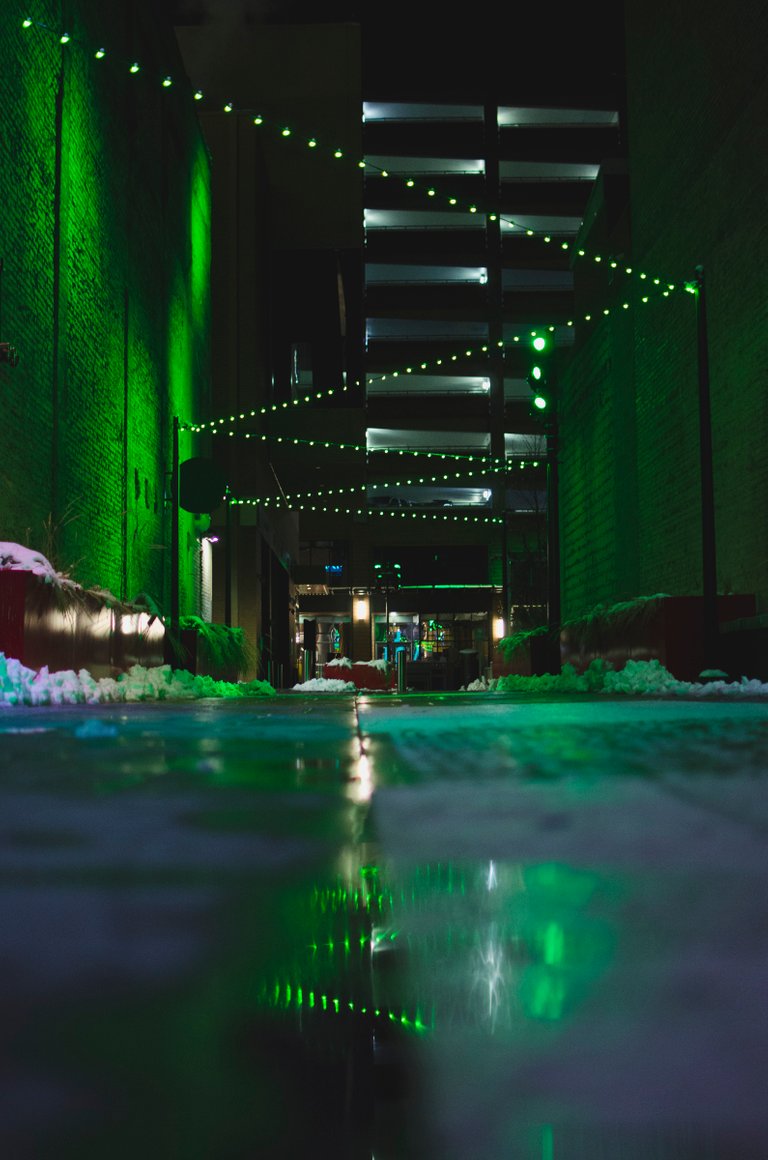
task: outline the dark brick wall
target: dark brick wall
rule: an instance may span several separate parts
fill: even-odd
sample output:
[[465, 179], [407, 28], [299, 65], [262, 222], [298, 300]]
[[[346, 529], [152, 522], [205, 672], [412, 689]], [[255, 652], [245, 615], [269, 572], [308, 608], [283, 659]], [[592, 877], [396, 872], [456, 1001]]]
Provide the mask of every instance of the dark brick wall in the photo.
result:
[[[3, 110], [0, 144], [0, 255], [5, 259], [1, 337], [19, 348], [18, 368], [0, 367], [4, 419], [0, 427], [0, 537], [38, 546], [83, 584], [102, 586], [129, 598], [144, 590], [168, 608], [170, 515], [163, 501], [170, 461], [172, 416], [197, 417], [208, 382], [208, 279], [209, 167], [172, 31], [150, 2], [110, 7], [93, 0], [74, 0], [65, 6], [70, 43], [61, 46], [59, 4], [34, 5], [35, 20], [48, 26], [21, 27], [26, 10], [6, 14], [0, 49], [0, 98]], [[181, 609], [193, 611], [195, 542], [191, 518], [182, 512]], [[175, 85], [163, 89], [161, 77], [173, 74]], [[128, 64], [139, 60], [142, 72], [131, 76]], [[108, 52], [102, 61], [93, 56], [101, 45]]]
[[562, 421], [563, 615], [578, 616], [599, 602], [662, 591], [677, 595], [701, 592], [700, 492], [695, 297], [680, 291], [662, 299], [652, 276], [681, 285], [703, 264], [707, 282], [719, 592], [756, 592], [761, 611], [768, 607], [768, 462], [765, 451], [768, 440], [768, 224], [763, 163], [768, 149], [768, 91], [762, 51], [768, 34], [768, 6], [757, 2], [740, 7], [738, 17], [711, 3], [651, 3], [626, 5], [631, 239], [595, 235], [595, 248], [622, 255], [636, 273], [592, 283], [579, 308], [611, 306], [612, 314], [595, 327], [580, 322], [575, 359], [566, 379]]

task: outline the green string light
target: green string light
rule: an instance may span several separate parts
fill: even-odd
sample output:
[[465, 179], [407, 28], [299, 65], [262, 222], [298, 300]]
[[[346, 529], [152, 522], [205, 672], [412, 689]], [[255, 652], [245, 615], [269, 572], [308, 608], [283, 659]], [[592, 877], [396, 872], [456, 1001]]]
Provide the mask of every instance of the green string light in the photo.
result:
[[253, 497], [243, 501], [246, 505], [253, 506], [261, 503], [265, 506], [273, 505], [279, 508], [285, 504], [292, 506], [296, 501], [327, 498], [332, 496], [351, 495], [357, 492], [364, 493], [371, 490], [392, 489], [425, 484], [454, 484], [459, 481], [503, 473], [510, 469], [510, 460], [517, 461], [520, 468], [538, 467], [538, 461], [519, 460], [515, 457], [510, 457], [506, 461], [490, 460], [483, 465], [482, 460], [477, 469], [426, 476], [418, 476], [406, 479], [383, 481], [379, 483], [370, 483], [338, 488], [327, 488], [310, 491], [263, 497]]
[[[420, 512], [385, 510], [362, 508], [352, 508], [315, 504], [296, 504], [291, 510], [350, 515], [358, 517], [373, 516], [437, 522], [500, 524], [504, 522], [501, 517]], [[261, 506], [259, 500], [251, 497], [240, 497], [230, 496], [231, 506]]]
[[[487, 214], [488, 220], [496, 221], [500, 217], [502, 222], [511, 228], [523, 232], [527, 237], [537, 238], [546, 244], [552, 243], [552, 233], [532, 230], [513, 219], [492, 211]], [[673, 290], [683, 288], [690, 292], [689, 285], [685, 284], [681, 288], [677, 283], [658, 277], [651, 279], [645, 270], [636, 273], [643, 282], [651, 281], [655, 287], [664, 287], [661, 291], [662, 298], [668, 298]], [[632, 266], [622, 264], [615, 258], [593, 253], [591, 259], [598, 264], [606, 261], [612, 270], [621, 270], [627, 277], [635, 273]], [[381, 176], [390, 177], [390, 172], [362, 159], [355, 163], [360, 169], [368, 169]], [[35, 24], [43, 31], [50, 33], [51, 29], [39, 22], [35, 22], [32, 17], [26, 16], [21, 22], [22, 28], [28, 29]], [[395, 174], [395, 178], [402, 177], [408, 189], [422, 189], [421, 184], [416, 182], [413, 178]], [[71, 33], [64, 31], [57, 36], [62, 46], [74, 42]], [[423, 185], [425, 196], [433, 199], [438, 195], [434, 186]], [[141, 65], [137, 60], [129, 64], [129, 73], [136, 76], [141, 70]], [[167, 73], [160, 81], [163, 88], [170, 88], [173, 84], [172, 77]], [[293, 136], [293, 128], [284, 124], [280, 131], [282, 138]], [[93, 52], [94, 59], [102, 60], [106, 55], [106, 48], [100, 47]], [[263, 125], [265, 118], [260, 113], [253, 116], [253, 125]], [[193, 99], [198, 102], [204, 99], [203, 91], [197, 88], [193, 93]], [[312, 136], [306, 141], [309, 148], [316, 149], [318, 144], [317, 138]], [[228, 100], [222, 108], [227, 113], [234, 112], [234, 103]], [[453, 207], [459, 207], [459, 199], [451, 195], [446, 202]], [[464, 207], [470, 214], [478, 214], [478, 205], [472, 204]], [[342, 149], [338, 147], [333, 152], [333, 157], [339, 159], [344, 156]], [[576, 257], [588, 257], [586, 251], [580, 248], [574, 252]], [[568, 241], [560, 241], [560, 248], [566, 252], [571, 246]], [[585, 313], [581, 319], [586, 322], [592, 321], [592, 313]], [[610, 315], [610, 308], [603, 308], [603, 316]], [[624, 301], [621, 308], [628, 309], [630, 304]], [[644, 296], [641, 301], [646, 304], [649, 299]]]

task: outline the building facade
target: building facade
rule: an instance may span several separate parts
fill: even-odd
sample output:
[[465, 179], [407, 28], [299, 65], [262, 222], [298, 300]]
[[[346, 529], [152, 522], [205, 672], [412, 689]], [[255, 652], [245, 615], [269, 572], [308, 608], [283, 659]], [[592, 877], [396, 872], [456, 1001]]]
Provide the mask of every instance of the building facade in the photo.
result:
[[[124, 600], [143, 595], [168, 614], [171, 607], [171, 525], [170, 490], [173, 419], [190, 419], [206, 406], [209, 383], [209, 287], [210, 167], [173, 32], [151, 3], [112, 7], [76, 0], [62, 25], [58, 3], [36, 4], [33, 19], [24, 6], [9, 5], [0, 40], [0, 90], [2, 102], [0, 253], [2, 272], [0, 339], [16, 350], [19, 364], [0, 363], [3, 417], [0, 427], [0, 538], [36, 548], [83, 586], [107, 589]], [[198, 611], [201, 585], [201, 528], [193, 513], [180, 513], [180, 604], [182, 612]], [[190, 455], [190, 436], [181, 439], [181, 458]]]

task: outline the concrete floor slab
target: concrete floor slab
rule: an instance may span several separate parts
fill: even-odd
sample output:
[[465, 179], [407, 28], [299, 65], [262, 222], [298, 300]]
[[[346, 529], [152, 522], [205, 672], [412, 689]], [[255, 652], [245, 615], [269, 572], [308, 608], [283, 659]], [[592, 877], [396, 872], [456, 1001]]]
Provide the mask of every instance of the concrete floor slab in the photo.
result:
[[587, 1158], [763, 1158], [768, 1152], [768, 1034], [764, 998], [768, 984], [768, 809], [765, 791], [768, 707], [742, 702], [463, 695], [327, 697], [292, 694], [266, 700], [5, 710], [0, 715], [0, 936], [4, 1081], [0, 1093], [0, 1143], [4, 1157], [292, 1157]]

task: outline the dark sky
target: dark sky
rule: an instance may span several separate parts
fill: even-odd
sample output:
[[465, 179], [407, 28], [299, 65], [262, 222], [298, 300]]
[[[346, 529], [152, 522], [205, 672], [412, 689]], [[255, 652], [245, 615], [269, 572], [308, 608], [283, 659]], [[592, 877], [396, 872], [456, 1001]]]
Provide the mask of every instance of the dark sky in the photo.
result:
[[475, 99], [484, 92], [507, 104], [525, 100], [555, 103], [567, 97], [573, 102], [597, 105], [617, 100], [623, 84], [622, 0], [599, 0], [569, 7], [543, 2], [493, 4], [469, 0], [452, 9], [430, 0], [385, 0], [380, 4], [344, 0], [171, 0], [178, 22], [246, 22], [298, 21], [312, 23], [348, 20], [361, 23], [363, 35], [364, 96], [369, 99]]

